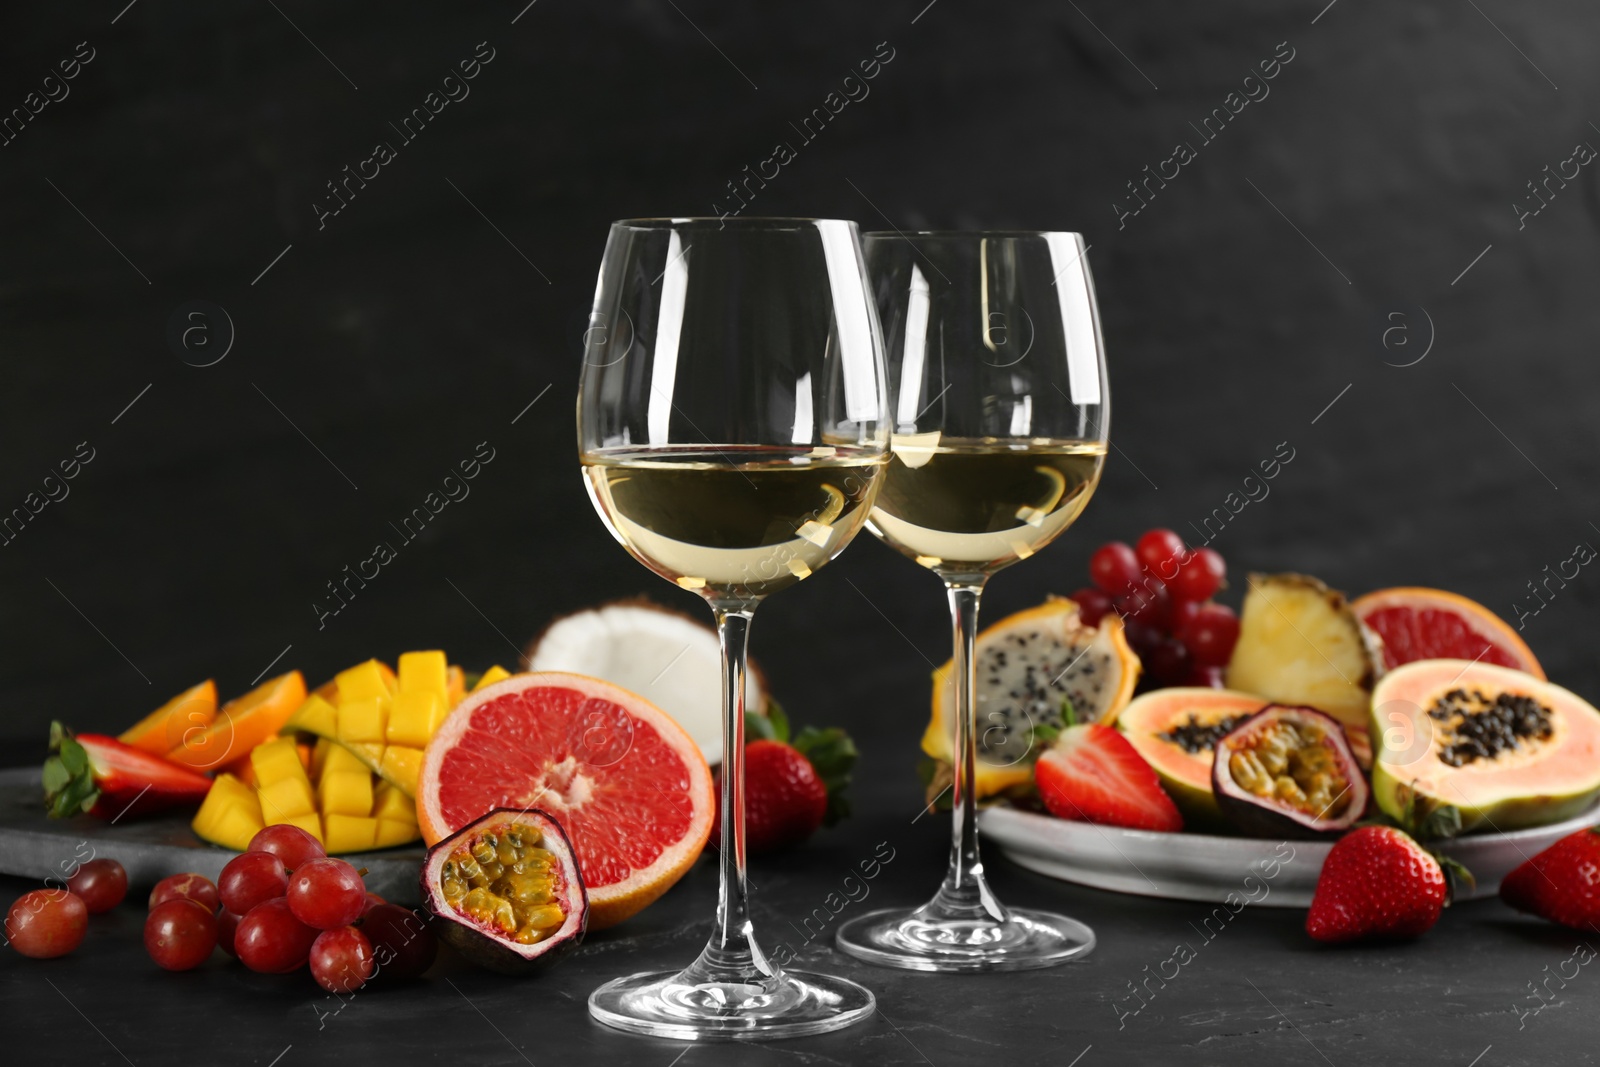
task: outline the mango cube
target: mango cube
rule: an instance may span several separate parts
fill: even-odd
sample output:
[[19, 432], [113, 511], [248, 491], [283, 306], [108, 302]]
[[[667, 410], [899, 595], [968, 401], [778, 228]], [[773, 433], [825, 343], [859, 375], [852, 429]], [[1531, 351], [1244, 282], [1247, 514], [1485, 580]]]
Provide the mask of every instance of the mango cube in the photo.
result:
[[267, 826], [289, 821], [298, 816], [315, 813], [314, 797], [309, 783], [303, 776], [298, 778], [288, 778], [263, 787], [257, 791], [264, 822]]
[[372, 775], [364, 766], [357, 771], [344, 771], [324, 774], [319, 782], [317, 792], [318, 806], [322, 814], [367, 815], [373, 807]]
[[420, 838], [420, 833], [415, 824], [381, 818], [376, 820], [375, 847], [382, 848], [405, 844]]
[[402, 690], [395, 695], [386, 728], [386, 739], [391, 744], [399, 744], [419, 749], [424, 747], [444, 718], [445, 708], [443, 695], [432, 691], [407, 691], [404, 687], [406, 677], [402, 674]]
[[388, 698], [386, 694], [381, 700], [377, 698], [342, 702], [338, 710], [338, 739], [344, 742], [384, 743]]
[[416, 651], [400, 655], [398, 666], [398, 684], [400, 693], [434, 693], [443, 701], [448, 691], [447, 675], [448, 669], [447, 658], [443, 651]]
[[296, 711], [289, 721], [288, 726], [295, 729], [303, 730], [322, 736], [335, 736], [337, 725], [337, 711], [333, 704], [319, 695], [313, 693]]
[[330, 742], [330, 746], [324, 761], [322, 772], [324, 776], [348, 772], [366, 772], [370, 769], [354, 751], [340, 743]]
[[260, 789], [288, 779], [304, 779], [306, 775], [293, 736], [287, 736], [256, 747], [250, 754], [250, 761]]
[[337, 674], [335, 680], [337, 686], [338, 702], [341, 708], [354, 701], [374, 700], [390, 695], [390, 689], [383, 666], [376, 660], [370, 660]]
[[383, 751], [379, 772], [384, 777], [397, 785], [413, 797], [416, 792], [423, 755], [423, 750], [395, 745], [391, 745]]
[[329, 749], [335, 744], [327, 738], [319, 736], [313, 748], [308, 775], [314, 780], [320, 780], [326, 761]]
[[371, 814], [381, 820], [402, 821], [415, 826], [417, 822], [415, 804], [414, 800], [396, 787], [384, 781], [374, 792], [374, 801]]
[[510, 677], [510, 672], [495, 664], [483, 672], [478, 681], [474, 686], [472, 691], [475, 692], [495, 683]]
[[330, 854], [363, 851], [373, 848], [376, 838], [378, 820], [368, 817], [333, 813], [326, 816], [325, 821], [324, 847]]

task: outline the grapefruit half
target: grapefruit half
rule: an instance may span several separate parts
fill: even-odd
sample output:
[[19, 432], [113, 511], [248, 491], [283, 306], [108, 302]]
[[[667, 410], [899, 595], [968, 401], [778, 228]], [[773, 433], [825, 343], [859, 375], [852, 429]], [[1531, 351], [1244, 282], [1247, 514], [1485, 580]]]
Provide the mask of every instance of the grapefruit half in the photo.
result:
[[709, 838], [715, 805], [711, 771], [695, 742], [680, 725], [644, 698], [603, 680], [560, 671], [518, 674], [469, 695], [445, 720], [426, 747], [416, 800], [419, 826], [429, 846], [497, 807], [544, 811], [560, 823], [570, 839], [590, 898], [589, 929], [609, 927], [640, 911], [671, 887], [692, 865]]
[[1525, 642], [1506, 622], [1483, 605], [1455, 593], [1423, 587], [1397, 587], [1374, 591], [1355, 600], [1351, 606], [1360, 621], [1379, 635], [1384, 643], [1385, 670], [1424, 659], [1460, 659], [1521, 670], [1542, 680], [1547, 675]]

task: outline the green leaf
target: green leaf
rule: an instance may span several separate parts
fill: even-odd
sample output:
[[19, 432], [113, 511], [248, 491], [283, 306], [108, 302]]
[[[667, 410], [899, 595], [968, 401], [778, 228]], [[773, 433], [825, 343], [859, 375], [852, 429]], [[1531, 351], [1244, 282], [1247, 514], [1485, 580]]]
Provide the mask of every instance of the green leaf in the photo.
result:
[[463, 691], [469, 693], [475, 688], [482, 677], [483, 672], [464, 672], [463, 677]]
[[839, 728], [821, 729], [807, 725], [793, 739], [793, 747], [809, 760], [827, 789], [828, 803], [823, 825], [831, 827], [850, 814], [852, 809], [846, 793], [859, 753], [853, 741], [845, 731]]
[[775, 699], [768, 698], [766, 716], [771, 722], [774, 732], [774, 738], [779, 741], [788, 743], [791, 736], [791, 724], [783, 707]]
[[1462, 818], [1459, 808], [1418, 792], [1413, 785], [1397, 785], [1397, 797], [1401, 800], [1403, 815], [1399, 822], [1402, 829], [1419, 841], [1451, 839], [1462, 833]]
[[1448, 904], [1470, 892], [1476, 887], [1476, 881], [1470, 870], [1457, 860], [1437, 852], [1429, 852], [1439, 864], [1446, 880], [1446, 903]]
[[1064, 727], [1070, 727], [1078, 724], [1078, 718], [1073, 705], [1069, 697], [1063, 695], [1061, 702], [1061, 719]]
[[64, 818], [87, 811], [94, 806], [100, 794], [90, 763], [87, 752], [59, 722], [52, 722], [50, 734], [50, 747], [53, 754], [47, 758], [41, 773], [45, 803], [50, 817]]

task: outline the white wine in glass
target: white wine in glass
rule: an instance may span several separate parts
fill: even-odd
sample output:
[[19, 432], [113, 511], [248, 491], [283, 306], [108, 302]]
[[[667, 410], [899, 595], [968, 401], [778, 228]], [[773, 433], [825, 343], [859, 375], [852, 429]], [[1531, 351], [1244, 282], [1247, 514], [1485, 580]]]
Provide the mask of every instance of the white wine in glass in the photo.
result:
[[615, 539], [652, 572], [706, 599], [716, 619], [723, 657], [723, 751], [720, 806], [719, 896], [711, 938], [699, 957], [682, 971], [636, 974], [612, 980], [590, 994], [589, 1011], [601, 1023], [630, 1032], [684, 1040], [781, 1038], [830, 1031], [864, 1019], [874, 1011], [874, 995], [849, 979], [785, 969], [761, 949], [750, 915], [745, 867], [744, 711], [747, 638], [754, 610], [766, 597], [808, 577], [843, 550], [865, 523], [882, 483], [887, 457], [887, 383], [881, 340], [853, 222], [797, 219], [645, 219], [614, 223], [601, 266], [579, 393], [579, 453], [591, 499]]
[[980, 595], [993, 573], [1033, 556], [1065, 531], [1084, 510], [1098, 483], [1108, 442], [1109, 401], [1096, 307], [1082, 240], [1077, 234], [1036, 232], [869, 234], [865, 246], [887, 345], [894, 412], [891, 466], [868, 525], [881, 540], [936, 574], [944, 582], [952, 618], [955, 689], [952, 839], [947, 876], [934, 898], [917, 908], [888, 908], [844, 923], [835, 937], [840, 949], [878, 964], [924, 971], [1012, 970], [1050, 966], [1084, 955], [1095, 945], [1089, 926], [1050, 912], [1006, 908], [989, 887], [980, 854], [973, 787], [978, 761], [973, 657]]

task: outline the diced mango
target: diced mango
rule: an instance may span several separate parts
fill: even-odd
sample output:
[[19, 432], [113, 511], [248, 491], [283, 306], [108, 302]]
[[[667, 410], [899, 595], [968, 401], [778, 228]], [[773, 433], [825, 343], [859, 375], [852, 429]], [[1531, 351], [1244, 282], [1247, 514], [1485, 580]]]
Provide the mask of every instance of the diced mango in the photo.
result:
[[322, 772], [323, 776], [349, 772], [367, 772], [371, 768], [354, 751], [342, 744], [330, 741], [330, 746], [324, 761]]
[[216, 777], [202, 805], [202, 811], [207, 803], [219, 802], [247, 802], [253, 806], [256, 802], [255, 790], [231, 774], [223, 773]]
[[314, 693], [302, 703], [286, 724], [288, 728], [307, 731], [322, 736], [334, 736], [337, 728], [337, 712], [335, 706], [320, 695]]
[[383, 848], [406, 844], [414, 840], [420, 840], [420, 832], [415, 824], [381, 818], [376, 820], [376, 830], [374, 847]]
[[384, 749], [383, 743], [347, 742], [340, 743], [351, 752], [363, 765], [376, 772], [380, 767]]
[[245, 851], [254, 837], [264, 826], [254, 811], [241, 805], [228, 808], [209, 824], [201, 825], [197, 816], [195, 830], [198, 836], [218, 844], [240, 851]]
[[381, 699], [363, 699], [355, 701], [342, 701], [338, 709], [338, 740], [347, 742], [384, 743], [388, 696]]
[[380, 819], [406, 822], [413, 825], [417, 823], [415, 801], [398, 788], [386, 782], [382, 782], [374, 792], [374, 800], [371, 814]]
[[335, 814], [326, 815], [325, 826], [324, 846], [329, 853], [343, 853], [367, 850], [373, 848], [376, 838], [378, 820], [370, 817]]
[[495, 683], [510, 677], [510, 672], [495, 664], [483, 672], [478, 681], [474, 686], [472, 691], [475, 692]]
[[385, 676], [387, 668], [377, 660], [370, 660], [337, 674], [335, 680], [337, 686], [338, 704], [342, 707], [354, 701], [375, 700], [389, 695], [392, 691], [389, 681]]
[[379, 769], [380, 774], [410, 795], [415, 796], [417, 788], [423, 756], [423, 750], [397, 745], [390, 745], [384, 750]]
[[[394, 697], [386, 729], [386, 740], [392, 744], [396, 743], [419, 749], [424, 748], [445, 715], [444, 697], [432, 691], [407, 691], [403, 689]], [[402, 687], [406, 683], [402, 673]]]
[[372, 774], [363, 766], [359, 771], [340, 772], [324, 774], [318, 785], [317, 793], [318, 807], [322, 814], [368, 815], [373, 805]]
[[466, 692], [465, 681], [465, 673], [459, 665], [451, 664], [447, 670], [446, 707], [452, 708], [461, 701]]
[[257, 746], [251, 753], [251, 764], [257, 780], [258, 788], [265, 788], [289, 779], [306, 779], [306, 774], [298, 753], [296, 743], [291, 735]]
[[268, 825], [289, 821], [295, 817], [316, 812], [310, 783], [303, 777], [285, 779], [261, 788], [257, 791], [264, 822]]
[[442, 700], [446, 697], [448, 689], [447, 677], [448, 665], [444, 651], [418, 651], [401, 654], [398, 665], [399, 693], [434, 693]]

